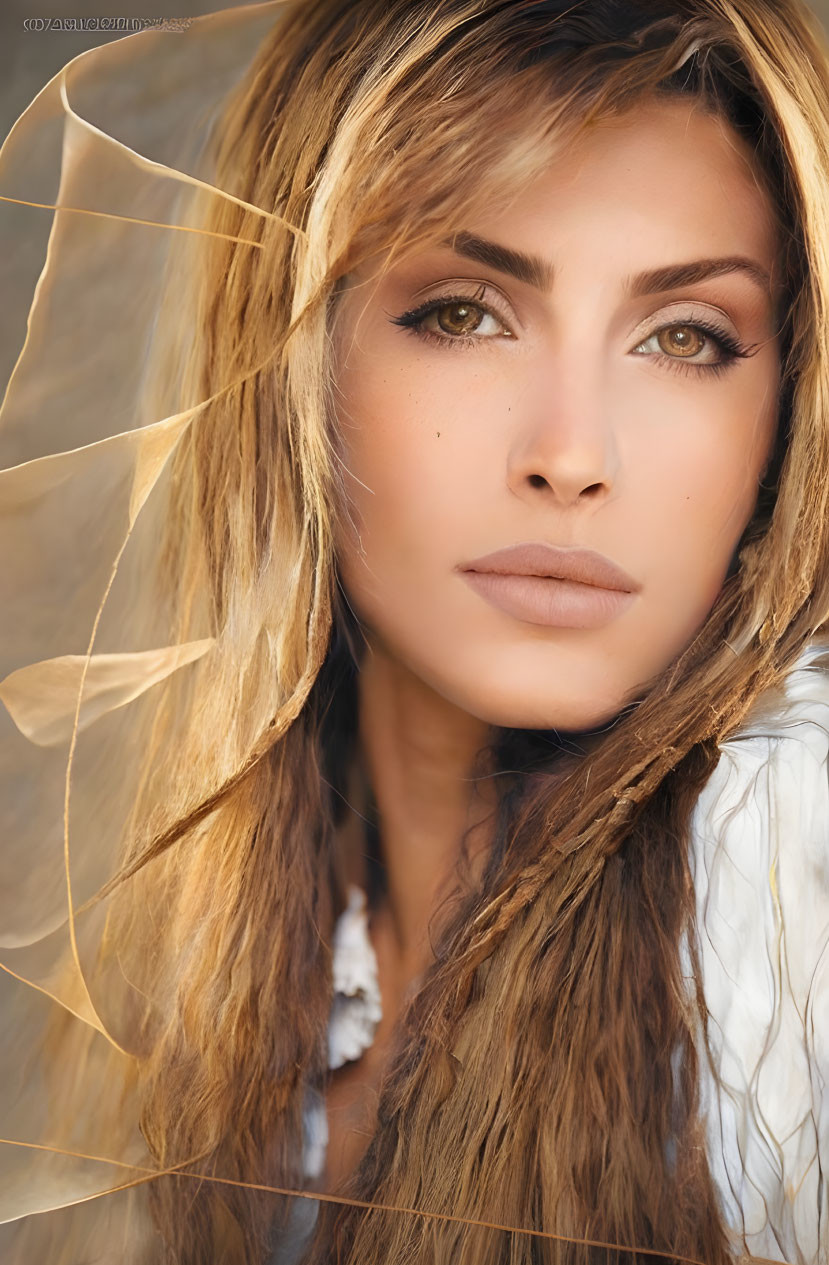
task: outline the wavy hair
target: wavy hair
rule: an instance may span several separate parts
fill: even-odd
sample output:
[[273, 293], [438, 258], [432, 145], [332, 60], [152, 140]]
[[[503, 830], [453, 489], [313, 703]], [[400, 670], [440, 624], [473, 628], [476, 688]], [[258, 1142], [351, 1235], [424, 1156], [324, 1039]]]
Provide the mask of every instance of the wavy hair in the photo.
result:
[[[209, 239], [197, 274], [198, 330], [186, 378], [201, 399], [220, 391], [176, 454], [162, 581], [174, 596], [182, 640], [210, 625], [219, 649], [188, 678], [164, 688], [149, 749], [142, 801], [156, 806], [137, 829], [122, 871], [165, 900], [144, 977], [157, 1002], [137, 1052], [144, 1135], [160, 1165], [202, 1155], [201, 1171], [241, 1182], [301, 1186], [302, 1112], [307, 1092], [325, 1088], [333, 920], [342, 905], [335, 846], [348, 754], [352, 748], [361, 637], [337, 580], [337, 527], [347, 517], [330, 334], [342, 285], [357, 264], [384, 251], [387, 258], [458, 231], [472, 205], [505, 206], [584, 128], [633, 106], [645, 93], [692, 95], [747, 139], [779, 220], [786, 301], [781, 316], [782, 371], [777, 446], [731, 576], [691, 645], [578, 757], [531, 732], [497, 731], [492, 750], [501, 777], [492, 848], [482, 877], [462, 892], [435, 944], [435, 961], [401, 1019], [379, 1099], [376, 1133], [342, 1194], [380, 1207], [323, 1204], [308, 1262], [486, 1265], [632, 1260], [631, 1254], [566, 1241], [586, 1238], [724, 1265], [734, 1259], [707, 1164], [696, 1082], [706, 1051], [704, 998], [682, 977], [680, 945], [694, 945], [693, 890], [686, 850], [689, 812], [719, 753], [760, 693], [778, 682], [829, 612], [829, 126], [829, 70], [817, 23], [796, 0], [290, 0], [215, 131], [216, 166], [224, 189], [273, 213], [254, 251], [236, 241]], [[168, 1178], [153, 1184], [153, 1210], [170, 1265], [266, 1260], [274, 1229], [291, 1205], [250, 1189]], [[113, 933], [138, 957], [151, 934], [126, 883]], [[245, 209], [227, 201], [210, 228], [239, 238]], [[475, 1222], [558, 1233], [560, 1241], [488, 1228]]]

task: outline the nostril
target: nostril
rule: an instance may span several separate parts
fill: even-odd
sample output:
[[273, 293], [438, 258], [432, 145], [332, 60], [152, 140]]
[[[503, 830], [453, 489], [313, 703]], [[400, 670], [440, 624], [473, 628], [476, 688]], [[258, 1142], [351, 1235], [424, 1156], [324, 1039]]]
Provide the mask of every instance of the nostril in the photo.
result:
[[[582, 497], [594, 497], [600, 494], [605, 485], [601, 482], [597, 482], [582, 489], [579, 495]], [[539, 474], [532, 474], [528, 476], [528, 483], [534, 487], [552, 486], [550, 480]]]

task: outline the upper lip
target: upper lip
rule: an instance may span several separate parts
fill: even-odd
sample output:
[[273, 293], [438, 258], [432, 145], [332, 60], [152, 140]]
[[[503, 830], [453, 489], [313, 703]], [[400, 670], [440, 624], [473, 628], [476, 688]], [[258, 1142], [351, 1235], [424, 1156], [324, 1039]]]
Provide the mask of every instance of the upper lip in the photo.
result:
[[579, 547], [564, 548], [543, 542], [523, 542], [494, 552], [460, 565], [459, 570], [511, 575], [531, 575], [568, 580], [605, 589], [635, 593], [640, 587], [627, 573], [605, 556], [595, 551]]

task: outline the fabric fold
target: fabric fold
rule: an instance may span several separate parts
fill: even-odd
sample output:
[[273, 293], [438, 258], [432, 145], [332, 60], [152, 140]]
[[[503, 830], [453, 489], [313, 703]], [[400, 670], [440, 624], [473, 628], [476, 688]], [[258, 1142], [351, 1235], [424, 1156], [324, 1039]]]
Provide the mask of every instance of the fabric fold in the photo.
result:
[[83, 656], [64, 656], [17, 670], [0, 682], [0, 697], [20, 731], [31, 741], [42, 746], [51, 746], [70, 742], [75, 724], [76, 705], [78, 710], [78, 731], [83, 730], [103, 714], [125, 705], [181, 667], [198, 659], [214, 645], [213, 638], [200, 641], [132, 654], [99, 654], [87, 659]]

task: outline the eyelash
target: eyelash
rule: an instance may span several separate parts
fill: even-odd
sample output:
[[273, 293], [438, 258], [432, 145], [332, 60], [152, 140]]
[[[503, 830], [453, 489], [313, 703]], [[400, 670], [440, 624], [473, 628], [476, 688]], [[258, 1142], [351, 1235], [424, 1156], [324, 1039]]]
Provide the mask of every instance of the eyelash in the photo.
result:
[[[691, 321], [673, 321], [652, 331], [640, 342], [646, 342], [664, 330], [680, 326], [697, 330], [713, 340], [723, 358], [716, 362], [695, 362], [661, 353], [649, 353], [661, 363], [666, 362], [671, 369], [680, 372], [723, 374], [737, 359], [751, 356], [753, 349], [741, 343], [726, 331], [702, 320]], [[397, 317], [391, 317], [391, 323], [406, 330], [415, 336], [445, 347], [450, 346], [460, 349], [470, 349], [487, 340], [473, 335], [442, 335], [422, 327], [426, 318], [442, 307], [457, 303], [473, 306], [502, 323], [507, 324], [496, 310], [469, 295], [453, 294], [431, 299]]]

